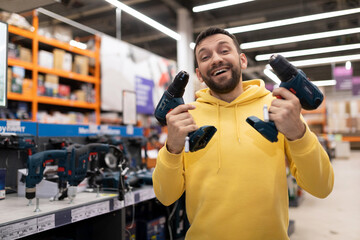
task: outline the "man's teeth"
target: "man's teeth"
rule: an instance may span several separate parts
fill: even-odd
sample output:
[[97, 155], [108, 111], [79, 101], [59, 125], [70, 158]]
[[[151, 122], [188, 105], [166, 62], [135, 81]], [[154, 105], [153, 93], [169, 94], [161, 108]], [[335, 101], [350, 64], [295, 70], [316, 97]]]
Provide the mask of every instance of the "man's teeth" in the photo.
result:
[[226, 70], [224, 69], [223, 69], [216, 71], [214, 74], [215, 76], [220, 74], [224, 72], [226, 72]]

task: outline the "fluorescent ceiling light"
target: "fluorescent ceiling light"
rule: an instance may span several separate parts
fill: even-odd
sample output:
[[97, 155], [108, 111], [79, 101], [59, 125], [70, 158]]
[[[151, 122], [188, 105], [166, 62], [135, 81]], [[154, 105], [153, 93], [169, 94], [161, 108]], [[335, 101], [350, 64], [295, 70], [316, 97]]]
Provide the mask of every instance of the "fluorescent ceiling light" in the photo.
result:
[[320, 80], [318, 81], [312, 81], [313, 84], [317, 86], [331, 86], [336, 85], [336, 80]]
[[116, 0], [104, 0], [106, 1], [118, 8], [140, 20], [149, 25], [153, 27], [176, 40], [180, 40], [181, 38], [180, 34], [179, 34], [172, 30], [157, 22], [143, 14], [135, 10], [120, 2]]
[[[352, 44], [337, 46], [326, 47], [310, 49], [293, 51], [281, 52], [275, 54], [278, 54], [283, 56], [286, 58], [296, 57], [301, 56], [316, 55], [314, 54], [328, 53], [342, 51], [357, 49], [360, 49], [360, 43], [356, 44]], [[262, 61], [269, 60], [271, 56], [275, 53], [272, 53], [268, 54], [263, 54], [255, 56], [256, 61]]]
[[[269, 69], [264, 69], [264, 74], [270, 78], [275, 84], [279, 85], [281, 84], [281, 80], [278, 78], [276, 74]], [[336, 80], [320, 80], [318, 81], [311, 81], [314, 85], [319, 86], [331, 86], [336, 85]]]
[[292, 64], [297, 67], [306, 66], [311, 66], [322, 65], [331, 63], [335, 63], [342, 62], [351, 61], [360, 60], [360, 54], [354, 54], [356, 55], [351, 55], [332, 57], [320, 58], [304, 60], [296, 61], [291, 61], [291, 65]]
[[360, 27], [356, 28], [347, 29], [332, 31], [317, 33], [301, 35], [289, 37], [265, 40], [261, 41], [251, 42], [240, 44], [241, 49], [249, 49], [262, 47], [269, 46], [284, 44], [288, 43], [299, 42], [308, 40], [312, 40], [331, 37], [346, 35], [350, 34], [359, 33], [360, 31]]
[[267, 69], [263, 69], [265, 70], [263, 71], [266, 76], [267, 76], [273, 81], [277, 84], [280, 84], [281, 82], [281, 81], [276, 75], [276, 74], [269, 69], [265, 68]]
[[192, 11], [195, 12], [200, 12], [215, 9], [230, 6], [243, 3], [254, 1], [255, 0], [227, 0], [225, 1], [215, 2], [213, 3], [201, 5], [193, 7]]
[[335, 17], [353, 14], [358, 13], [360, 13], [360, 8], [353, 8], [355, 9], [350, 9], [331, 12], [317, 14], [299, 17], [268, 22], [248, 25], [244, 26], [235, 27], [226, 29], [228, 31], [233, 34], [236, 33], [246, 32], [264, 29], [277, 27], [282, 26], [289, 25], [306, 22], [325, 19]]

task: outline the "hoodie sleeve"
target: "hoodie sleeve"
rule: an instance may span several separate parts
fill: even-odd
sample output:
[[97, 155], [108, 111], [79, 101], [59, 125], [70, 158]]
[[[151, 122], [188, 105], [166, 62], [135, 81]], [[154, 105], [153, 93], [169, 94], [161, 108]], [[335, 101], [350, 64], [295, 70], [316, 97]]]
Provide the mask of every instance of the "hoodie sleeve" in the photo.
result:
[[302, 138], [294, 141], [285, 140], [286, 154], [288, 158], [291, 173], [295, 178], [299, 186], [306, 191], [316, 197], [321, 198], [327, 197], [332, 191], [334, 183], [334, 172], [328, 156], [318, 140], [315, 134], [311, 132], [306, 124], [306, 132]]
[[159, 201], [166, 206], [170, 205], [180, 198], [184, 191], [185, 187], [184, 173], [183, 162], [183, 154], [173, 154], [167, 151], [166, 145], [161, 148], [158, 155], [155, 169], [152, 177], [155, 194]]

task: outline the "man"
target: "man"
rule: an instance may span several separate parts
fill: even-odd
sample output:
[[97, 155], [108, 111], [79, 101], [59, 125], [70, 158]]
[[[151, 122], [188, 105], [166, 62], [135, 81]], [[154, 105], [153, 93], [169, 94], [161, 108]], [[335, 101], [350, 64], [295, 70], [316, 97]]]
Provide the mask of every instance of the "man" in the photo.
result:
[[[198, 79], [210, 87], [196, 92], [197, 100], [192, 104], [180, 105], [167, 114], [168, 136], [166, 144], [159, 152], [157, 163], [153, 176], [153, 183], [156, 196], [165, 206], [175, 202], [185, 191], [187, 216], [191, 225], [186, 235], [186, 239], [252, 239], [287, 239], [288, 217], [288, 196], [286, 176], [285, 155], [290, 169], [300, 187], [317, 197], [324, 198], [332, 191], [334, 179], [333, 170], [327, 155], [315, 136], [301, 118], [301, 106], [297, 97], [285, 88], [275, 89], [272, 94], [265, 89], [263, 80], [254, 80], [242, 82], [242, 70], [247, 68], [247, 57], [240, 51], [239, 44], [235, 37], [222, 29], [210, 28], [200, 34], [196, 40], [195, 55], [197, 65], [196, 72]], [[262, 118], [264, 103], [269, 106], [269, 117], [275, 124], [279, 131], [278, 142], [271, 143], [246, 123], [246, 118], [253, 115]], [[217, 128], [217, 132], [205, 148], [196, 152], [184, 153], [184, 140], [188, 133], [204, 125], [212, 125]], [[284, 99], [278, 99], [273, 96], [280, 96]]]

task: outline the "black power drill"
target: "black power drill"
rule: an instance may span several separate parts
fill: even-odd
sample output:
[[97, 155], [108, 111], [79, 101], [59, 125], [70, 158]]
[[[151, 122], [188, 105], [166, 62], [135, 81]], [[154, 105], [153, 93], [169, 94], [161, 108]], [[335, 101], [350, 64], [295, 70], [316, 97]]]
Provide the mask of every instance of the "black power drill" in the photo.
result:
[[[184, 101], [182, 97], [185, 91], [185, 88], [188, 82], [189, 77], [188, 73], [184, 71], [180, 71], [175, 77], [173, 81], [168, 88], [164, 93], [156, 108], [154, 113], [156, 118], [162, 125], [166, 125], [166, 114], [179, 105], [184, 104]], [[211, 139], [217, 130], [214, 126], [206, 126], [208, 125], [200, 127], [198, 130], [188, 133], [189, 141], [189, 148], [190, 152], [192, 152], [205, 148], [208, 143]]]
[[[296, 68], [281, 55], [276, 54], [271, 56], [269, 63], [281, 81], [280, 87], [283, 87], [289, 90], [296, 95], [299, 100], [302, 107], [307, 110], [313, 110], [319, 107], [322, 102], [324, 97], [320, 90], [312, 83], [308, 80], [305, 74], [302, 70]], [[260, 133], [271, 142], [275, 142], [278, 140], [277, 137], [278, 131], [273, 121], [269, 121], [265, 122], [254, 116], [250, 116], [245, 120]]]

